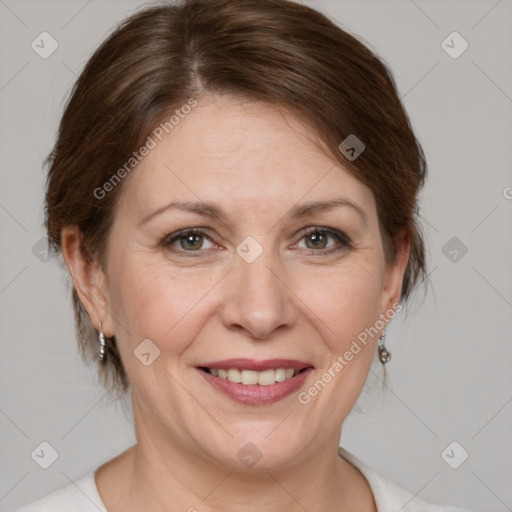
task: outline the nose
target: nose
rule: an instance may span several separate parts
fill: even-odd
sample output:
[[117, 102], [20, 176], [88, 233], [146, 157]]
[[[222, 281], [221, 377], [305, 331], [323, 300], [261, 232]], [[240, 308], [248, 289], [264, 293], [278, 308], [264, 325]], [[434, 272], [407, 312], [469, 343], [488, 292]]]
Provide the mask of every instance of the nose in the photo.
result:
[[232, 330], [244, 331], [246, 335], [259, 340], [269, 339], [278, 328], [284, 329], [292, 327], [298, 316], [298, 309], [295, 302], [297, 298], [287, 283], [285, 273], [281, 265], [272, 260], [272, 255], [264, 251], [254, 262], [248, 263], [237, 255], [235, 256], [234, 265], [225, 284], [225, 299], [221, 312], [222, 322], [227, 329]]

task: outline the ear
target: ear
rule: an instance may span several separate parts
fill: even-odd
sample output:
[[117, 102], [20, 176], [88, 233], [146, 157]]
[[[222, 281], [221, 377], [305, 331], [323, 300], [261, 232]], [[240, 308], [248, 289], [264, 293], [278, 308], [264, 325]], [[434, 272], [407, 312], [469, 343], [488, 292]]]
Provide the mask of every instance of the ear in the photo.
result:
[[383, 291], [381, 307], [381, 312], [386, 313], [387, 311], [396, 309], [395, 305], [400, 301], [401, 291], [406, 267], [408, 263], [411, 246], [410, 236], [404, 232], [398, 237], [398, 247], [395, 262], [386, 268], [386, 274], [383, 287]]
[[76, 292], [94, 327], [99, 331], [99, 322], [106, 337], [114, 336], [112, 320], [109, 311], [108, 295], [105, 285], [105, 276], [97, 261], [85, 254], [82, 242], [82, 236], [79, 227], [75, 225], [69, 225], [61, 229], [61, 244], [63, 256], [73, 281]]

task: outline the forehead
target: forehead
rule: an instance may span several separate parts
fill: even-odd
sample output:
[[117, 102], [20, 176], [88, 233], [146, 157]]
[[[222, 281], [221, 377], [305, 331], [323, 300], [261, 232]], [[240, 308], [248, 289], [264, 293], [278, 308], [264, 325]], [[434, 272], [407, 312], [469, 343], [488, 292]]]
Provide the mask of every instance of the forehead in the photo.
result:
[[139, 213], [158, 207], [172, 199], [202, 200], [225, 204], [228, 209], [265, 209], [294, 204], [303, 199], [308, 201], [330, 198], [341, 195], [363, 204], [373, 201], [371, 190], [364, 185], [319, 147], [313, 131], [302, 121], [282, 108], [243, 100], [230, 96], [214, 96], [198, 101], [198, 105], [165, 135], [133, 171], [123, 192], [124, 199]]

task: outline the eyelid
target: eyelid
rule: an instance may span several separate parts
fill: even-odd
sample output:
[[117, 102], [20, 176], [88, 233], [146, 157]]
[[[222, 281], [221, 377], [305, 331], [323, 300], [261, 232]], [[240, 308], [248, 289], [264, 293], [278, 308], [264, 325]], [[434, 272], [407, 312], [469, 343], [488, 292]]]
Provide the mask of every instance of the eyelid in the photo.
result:
[[[321, 226], [323, 227], [313, 225], [304, 228], [298, 233], [299, 239], [298, 244], [306, 236], [313, 233], [319, 233], [328, 235], [337, 240], [340, 245], [347, 249], [354, 249], [354, 247], [351, 240], [344, 232], [334, 228], [330, 228], [325, 226]], [[314, 253], [323, 254], [333, 253], [337, 251], [342, 249], [343, 247], [335, 247], [328, 249], [321, 249], [317, 250], [311, 249], [305, 249]]]
[[[177, 241], [181, 238], [190, 235], [200, 235], [209, 240], [212, 244], [217, 245], [214, 241], [214, 237], [211, 232], [208, 228], [196, 227], [198, 228], [185, 228], [169, 234], [164, 237], [161, 243], [165, 248], [170, 248]], [[186, 251], [177, 249], [178, 252], [204, 252], [204, 250], [192, 251]]]
[[[341, 251], [344, 249], [354, 249], [350, 238], [343, 232], [337, 229], [324, 226], [311, 225], [303, 228], [294, 236], [299, 237], [298, 241], [291, 246], [294, 247], [301, 242], [303, 238], [312, 233], [318, 233], [327, 235], [338, 241], [337, 247], [326, 249], [314, 249], [300, 248], [310, 252], [307, 254], [318, 254], [319, 256]], [[195, 253], [199, 254], [210, 250], [208, 249], [201, 249], [193, 251], [187, 251], [183, 249], [173, 248], [173, 244], [179, 239], [188, 235], [200, 235], [202, 236], [218, 247], [214, 240], [215, 237], [211, 234], [211, 230], [207, 228], [196, 227], [194, 228], [185, 228], [169, 234], [162, 240], [161, 245], [165, 248], [177, 253], [186, 254], [190, 257]]]

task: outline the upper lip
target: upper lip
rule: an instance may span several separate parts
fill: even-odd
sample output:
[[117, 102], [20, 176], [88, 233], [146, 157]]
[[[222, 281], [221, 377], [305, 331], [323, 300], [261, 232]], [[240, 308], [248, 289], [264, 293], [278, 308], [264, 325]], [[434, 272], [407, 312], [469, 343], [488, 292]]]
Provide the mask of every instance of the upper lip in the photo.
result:
[[212, 369], [234, 369], [260, 371], [271, 369], [286, 368], [292, 368], [297, 370], [301, 370], [312, 366], [311, 363], [292, 359], [278, 359], [256, 360], [244, 358], [240, 358], [238, 359], [229, 359], [217, 361], [207, 362], [197, 365], [198, 368], [204, 367]]

